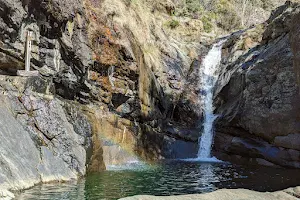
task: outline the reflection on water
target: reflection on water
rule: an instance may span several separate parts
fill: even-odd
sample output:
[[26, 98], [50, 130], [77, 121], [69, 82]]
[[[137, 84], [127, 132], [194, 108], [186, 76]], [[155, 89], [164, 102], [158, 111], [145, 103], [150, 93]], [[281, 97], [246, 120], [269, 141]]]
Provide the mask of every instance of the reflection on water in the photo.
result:
[[205, 187], [203, 188], [198, 188], [199, 190], [208, 189], [218, 189], [216, 188], [215, 188], [214, 183], [218, 182], [220, 181], [219, 177], [215, 175], [213, 166], [211, 165], [201, 165], [199, 168], [198, 174], [199, 173], [200, 173], [202, 178], [200, 180], [199, 178], [198, 186], [202, 185]]
[[111, 171], [123, 171], [128, 170], [135, 171], [142, 170], [146, 170], [150, 168], [151, 167], [144, 162], [137, 160], [132, 160], [122, 164], [110, 165], [106, 166], [106, 170]]
[[64, 200], [70, 199], [74, 200], [85, 199], [85, 180], [82, 180], [77, 183], [59, 184], [49, 184], [39, 185], [31, 189], [26, 191], [18, 196], [17, 195], [17, 199], [22, 200], [38, 200], [36, 199], [43, 200], [57, 200], [66, 199]]
[[78, 200], [85, 199], [89, 200], [104, 199], [113, 199], [140, 194], [161, 195], [174, 195], [200, 193], [209, 192], [221, 188], [242, 188], [251, 189], [259, 191], [273, 191], [295, 186], [300, 185], [300, 170], [277, 169], [269, 168], [250, 168], [240, 167], [224, 163], [207, 163], [191, 162], [173, 161], [171, 162], [161, 163], [160, 165], [129, 169], [124, 170], [110, 171], [90, 175], [84, 180], [82, 180], [77, 183], [65, 184], [43, 185], [37, 186], [19, 195], [18, 199], [63, 199]]

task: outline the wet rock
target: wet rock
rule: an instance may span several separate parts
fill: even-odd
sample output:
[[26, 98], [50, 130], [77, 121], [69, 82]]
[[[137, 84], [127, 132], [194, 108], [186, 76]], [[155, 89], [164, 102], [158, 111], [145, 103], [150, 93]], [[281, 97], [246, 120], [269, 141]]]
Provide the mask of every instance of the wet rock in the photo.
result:
[[115, 144], [121, 145], [123, 149], [127, 151], [132, 154], [134, 154], [136, 147], [136, 136], [138, 133], [137, 127], [135, 127], [134, 123], [127, 119], [119, 116], [115, 114], [108, 112], [108, 110], [101, 109], [96, 109], [95, 106], [90, 105], [86, 107], [86, 112], [89, 117], [89, 120], [93, 126], [93, 135], [94, 139], [93, 142], [97, 141], [101, 147], [106, 141], [110, 141]]
[[112, 167], [123, 166], [131, 162], [137, 162], [138, 160], [137, 156], [128, 152], [127, 152], [119, 145], [114, 144], [111, 142], [102, 140], [103, 146], [103, 160], [105, 164], [106, 168]]
[[91, 110], [90, 109], [86, 109], [85, 112], [91, 125], [92, 131], [92, 147], [87, 153], [88, 159], [86, 165], [87, 163], [87, 171], [88, 173], [99, 172], [104, 171], [106, 168], [103, 157], [103, 147], [102, 143], [98, 134], [99, 127], [99, 123], [97, 123], [98, 119], [94, 113], [89, 111]]
[[259, 164], [269, 166], [278, 166], [298, 168], [300, 167], [299, 162], [299, 155], [300, 151], [288, 149], [284, 149], [282, 148], [266, 142], [258, 138], [257, 139], [249, 138], [242, 138], [246, 136], [238, 137], [232, 137], [224, 135], [220, 138], [220, 133], [217, 134], [215, 144], [218, 149], [215, 153], [220, 159], [228, 160], [233, 162]]
[[[74, 103], [72, 104], [68, 103], [65, 103], [64, 106], [66, 116], [69, 123], [72, 124], [74, 131], [83, 139], [80, 144], [85, 148], [85, 151], [90, 152], [92, 148], [92, 126], [89, 121], [88, 118], [82, 111], [78, 110], [79, 106], [80, 108], [80, 104], [75, 105], [77, 104]], [[86, 160], [87, 162], [89, 161], [89, 157], [88, 156]]]
[[164, 159], [175, 159], [196, 158], [198, 151], [198, 146], [197, 142], [189, 140], [185, 140], [179, 136], [173, 135], [168, 135], [158, 128], [159, 129], [154, 129], [150, 126], [145, 124], [141, 126], [142, 130], [141, 134], [139, 135], [138, 142], [138, 147], [137, 151], [142, 157], [149, 160]]

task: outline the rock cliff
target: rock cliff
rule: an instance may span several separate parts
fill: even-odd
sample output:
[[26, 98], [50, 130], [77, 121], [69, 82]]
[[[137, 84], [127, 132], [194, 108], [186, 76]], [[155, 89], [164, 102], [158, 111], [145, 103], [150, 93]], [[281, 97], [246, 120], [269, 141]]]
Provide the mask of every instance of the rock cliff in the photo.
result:
[[[216, 30], [208, 31], [206, 17], [200, 16], [176, 14], [178, 5], [172, 1], [140, 0], [63, 0], [40, 1], [34, 0], [0, 0], [0, 124], [0, 189], [11, 195], [6, 190], [17, 190], [29, 187], [41, 182], [62, 181], [74, 179], [83, 176], [88, 172], [98, 172], [105, 169], [106, 165], [115, 164], [122, 161], [110, 157], [121, 157], [116, 150], [121, 146], [123, 150], [120, 155], [128, 157], [123, 160], [134, 159], [136, 155], [147, 160], [195, 157], [198, 149], [198, 138], [201, 131], [202, 105], [198, 97], [201, 93], [198, 74], [202, 59], [218, 34], [228, 33], [227, 29], [219, 27], [218, 18], [211, 16], [216, 24]], [[242, 156], [259, 162], [291, 167], [299, 167], [299, 145], [297, 107], [299, 72], [297, 66], [299, 62], [298, 35], [297, 21], [299, 16], [296, 4], [287, 4], [274, 12], [265, 25], [258, 26], [231, 37], [224, 48], [224, 57], [219, 84], [216, 90], [216, 104], [221, 117], [217, 123], [216, 154], [225, 159], [238, 158]], [[34, 33], [32, 51], [31, 68], [39, 71], [40, 76], [27, 78], [16, 76], [16, 71], [24, 68], [24, 46], [27, 30]], [[222, 16], [227, 16], [228, 7], [213, 12], [221, 12]]]
[[[80, 109], [86, 100], [85, 92], [89, 90], [86, 82], [87, 70], [92, 62], [92, 52], [89, 46], [86, 26], [87, 22], [83, 5], [80, 1], [47, 1], [5, 1], [0, 1], [0, 74], [1, 128], [0, 191], [19, 190], [31, 187], [41, 182], [68, 181], [84, 176], [91, 161], [90, 157], [96, 145], [92, 144], [92, 126], [86, 114]], [[24, 68], [24, 44], [27, 31], [33, 31], [31, 68], [39, 71], [41, 76], [26, 78], [16, 76], [16, 71]], [[103, 159], [97, 168], [104, 168]]]
[[[300, 157], [299, 106], [299, 82], [297, 82], [298, 70], [298, 61], [299, 53], [297, 47], [299, 32], [299, 4], [288, 2], [283, 6], [278, 8], [271, 16], [265, 25], [254, 28], [246, 31], [234, 38], [229, 39], [228, 44], [224, 48], [224, 52], [223, 67], [216, 92], [216, 98], [217, 112], [220, 116], [216, 124], [216, 138], [215, 149], [222, 159], [257, 163], [267, 165], [273, 165], [300, 168]], [[256, 34], [262, 31], [262, 34]]]
[[[0, 0], [0, 78], [1, 124], [1, 137], [0, 190], [7, 194], [7, 190], [18, 190], [30, 187], [41, 182], [65, 181], [79, 178], [89, 172], [98, 172], [105, 169], [106, 165], [121, 162], [109, 156], [117, 157], [115, 149], [121, 146], [130, 160], [136, 154], [148, 160], [163, 158], [187, 157], [197, 152], [197, 137], [189, 137], [190, 128], [184, 124], [196, 124], [185, 119], [179, 113], [181, 112], [195, 120], [200, 115], [191, 109], [192, 104], [180, 104], [180, 108], [175, 109], [188, 79], [191, 63], [206, 46], [199, 43], [201, 36], [201, 26], [195, 25], [200, 21], [188, 18], [175, 32], [169, 24], [173, 3], [169, 1], [164, 3], [158, 2], [104, 1], [70, 1]], [[16, 77], [17, 70], [24, 69], [25, 36], [28, 30], [33, 32], [31, 68], [39, 71], [40, 77]], [[173, 115], [177, 117], [178, 129], [170, 123]], [[182, 134], [179, 128], [185, 130], [186, 134]], [[207, 42], [213, 38], [205, 36]], [[183, 126], [179, 122], [184, 119]], [[187, 99], [191, 98], [187, 92]], [[178, 34], [179, 29], [183, 35]]]
[[53, 84], [44, 79], [38, 77], [34, 78], [11, 77], [0, 75], [0, 109], [1, 117], [0, 121], [1, 125], [0, 132], [1, 141], [0, 190], [22, 190], [33, 186], [41, 182], [66, 181], [74, 180], [86, 174], [86, 164], [89, 159], [87, 154], [92, 148], [92, 130], [86, 116], [79, 110], [77, 105], [54, 97], [49, 90]]

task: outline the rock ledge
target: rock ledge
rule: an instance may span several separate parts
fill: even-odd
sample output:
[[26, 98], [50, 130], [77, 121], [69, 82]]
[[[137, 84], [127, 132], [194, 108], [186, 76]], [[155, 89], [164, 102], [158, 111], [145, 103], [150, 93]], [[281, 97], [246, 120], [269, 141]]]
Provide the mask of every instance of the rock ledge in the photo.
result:
[[269, 192], [264, 193], [243, 189], [223, 189], [213, 192], [205, 194], [199, 194], [175, 196], [158, 197], [145, 195], [136, 196], [124, 198], [121, 199], [124, 200], [196, 200], [194, 199], [201, 200], [236, 200], [234, 199], [243, 200], [271, 200], [269, 199], [276, 200], [299, 200], [300, 196], [300, 187], [295, 187], [297, 188], [291, 188], [284, 190], [276, 192], [269, 193]]

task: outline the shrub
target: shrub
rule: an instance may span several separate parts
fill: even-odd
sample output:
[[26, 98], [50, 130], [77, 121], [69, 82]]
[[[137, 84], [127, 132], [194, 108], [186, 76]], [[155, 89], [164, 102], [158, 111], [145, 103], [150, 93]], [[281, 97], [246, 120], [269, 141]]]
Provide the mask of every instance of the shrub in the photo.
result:
[[221, 0], [217, 5], [215, 12], [216, 13], [216, 17], [217, 25], [223, 29], [229, 31], [236, 30], [234, 29], [239, 29], [241, 24], [241, 20], [239, 16], [237, 14], [231, 3], [227, 1], [223, 0]]
[[166, 24], [172, 29], [174, 29], [178, 27], [179, 25], [179, 21], [173, 19]]
[[201, 20], [203, 24], [204, 31], [208, 33], [210, 33], [212, 31], [213, 27], [213, 26], [211, 22], [211, 18], [210, 18], [207, 16], [203, 16]]
[[177, 8], [177, 14], [180, 16], [192, 17], [200, 15], [204, 12], [204, 9], [202, 5], [199, 0], [184, 0]]

